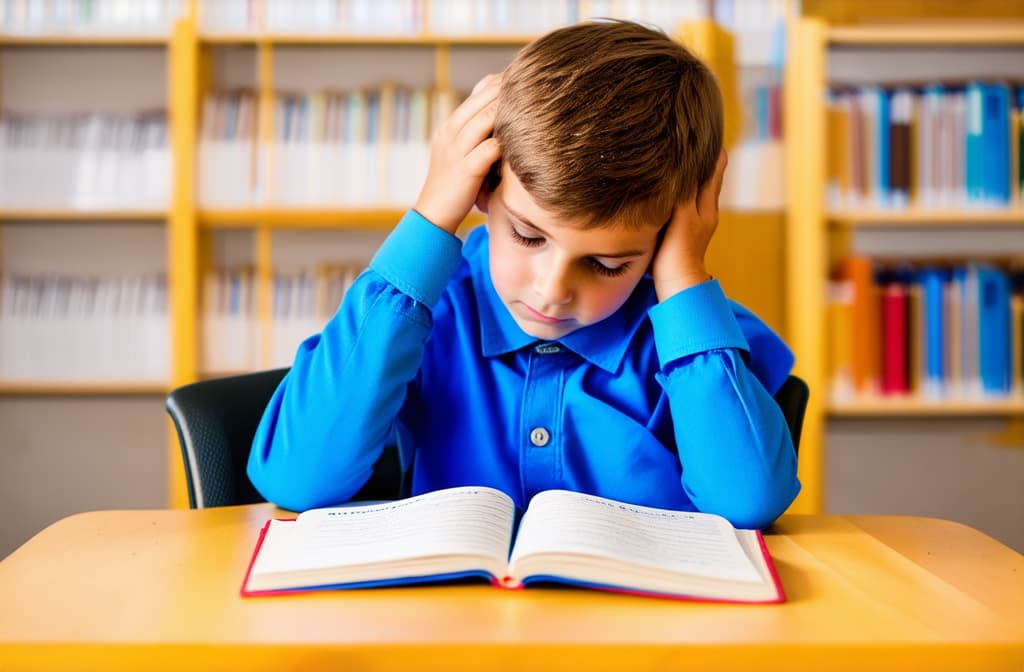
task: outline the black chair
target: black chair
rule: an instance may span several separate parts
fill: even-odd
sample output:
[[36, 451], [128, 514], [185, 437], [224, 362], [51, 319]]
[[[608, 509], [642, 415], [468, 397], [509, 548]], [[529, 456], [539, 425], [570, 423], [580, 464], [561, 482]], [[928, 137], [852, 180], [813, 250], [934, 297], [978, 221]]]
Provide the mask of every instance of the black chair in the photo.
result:
[[[166, 398], [166, 408], [176, 427], [185, 467], [190, 507], [201, 508], [253, 503], [264, 501], [246, 476], [246, 468], [252, 440], [262, 414], [274, 391], [289, 369], [283, 368], [198, 382], [174, 389]], [[398, 499], [403, 493], [403, 478], [396, 448], [387, 448], [375, 465], [371, 478], [354, 497], [354, 501]], [[794, 445], [798, 446], [809, 391], [805, 381], [791, 375], [775, 396], [789, 425]]]
[[790, 375], [777, 392], [774, 397], [781, 409], [789, 427], [794, 447], [798, 453], [801, 433], [805, 412], [809, 397], [809, 388], [805, 381], [794, 375]]
[[[167, 397], [165, 406], [176, 427], [185, 468], [190, 508], [203, 508], [254, 503], [265, 501], [247, 478], [246, 467], [253, 437], [263, 412], [273, 393], [289, 369], [283, 368], [197, 382], [174, 389]], [[397, 448], [387, 448], [375, 465], [371, 478], [352, 499], [356, 501], [398, 499], [401, 493], [402, 477]]]

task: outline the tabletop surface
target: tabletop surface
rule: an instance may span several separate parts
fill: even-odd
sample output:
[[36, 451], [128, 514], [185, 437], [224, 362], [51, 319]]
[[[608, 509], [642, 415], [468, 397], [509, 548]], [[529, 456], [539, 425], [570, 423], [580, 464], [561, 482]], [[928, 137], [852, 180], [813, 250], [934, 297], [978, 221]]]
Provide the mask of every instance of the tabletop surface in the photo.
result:
[[[238, 662], [251, 645], [259, 648], [264, 662], [276, 647], [331, 655], [392, 656], [389, 662], [415, 664], [425, 655], [460, 650], [471, 665], [495, 662], [488, 656], [515, 646], [522, 660], [554, 661], [551, 651], [602, 652], [589, 665], [592, 669], [646, 661], [695, 660], [694, 656], [758, 659], [766, 651], [785, 652], [789, 669], [825, 649], [846, 651], [842, 659], [852, 666], [883, 652], [894, 662], [928, 661], [1024, 670], [1024, 556], [969, 526], [937, 519], [899, 516], [783, 516], [765, 536], [787, 596], [784, 605], [754, 605], [684, 602], [569, 588], [543, 588], [509, 592], [486, 585], [439, 585], [242, 598], [238, 591], [260, 529], [269, 517], [291, 516], [267, 504], [217, 509], [102, 511], [74, 515], [49, 526], [0, 563], [0, 670], [4, 656], [27, 667], [66, 666], [119, 651], [166, 651], [168, 666], [187, 650], [204, 649], [208, 662]], [[132, 658], [120, 655], [126, 670]]]

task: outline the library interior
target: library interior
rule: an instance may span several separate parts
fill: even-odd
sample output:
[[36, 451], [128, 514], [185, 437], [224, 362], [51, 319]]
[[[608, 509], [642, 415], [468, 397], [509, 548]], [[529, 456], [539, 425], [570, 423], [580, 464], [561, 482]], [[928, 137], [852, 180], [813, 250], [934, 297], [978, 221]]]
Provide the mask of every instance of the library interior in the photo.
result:
[[[1024, 0], [0, 0], [0, 505], [0, 670], [277, 669], [549, 669], [1024, 670], [1024, 37]], [[488, 259], [478, 227], [508, 222], [511, 235], [485, 243], [517, 260], [529, 246], [507, 204], [431, 221], [420, 195], [447, 118], [499, 92], [492, 79], [539, 37], [576, 23], [611, 19], [636, 21], [679, 41], [708, 66], [684, 62], [721, 90], [726, 167], [715, 214], [693, 211], [712, 236], [697, 280], [659, 296], [666, 265], [677, 271], [692, 259], [637, 265], [614, 315], [636, 317], [617, 364], [594, 362], [569, 334], [525, 337], [494, 357], [483, 345], [453, 367], [439, 366], [441, 337], [416, 361], [402, 348], [430, 329], [476, 345], [494, 323], [520, 325], [494, 274], [474, 273], [478, 302], [455, 318], [377, 267], [380, 256], [427, 276], [449, 256], [465, 276]], [[338, 400], [335, 375], [290, 395], [292, 453], [273, 496], [252, 463], [266, 458], [255, 423], [279, 410], [270, 396], [300, 378], [309, 339], [336, 329], [345, 347], [316, 349], [322, 371], [357, 370], [371, 410], [406, 394], [432, 411], [419, 425], [400, 414], [383, 432], [364, 416], [340, 418], [310, 450], [314, 409], [358, 407], [363, 391]], [[694, 475], [711, 471], [721, 507], [776, 498], [773, 512], [746, 524], [699, 501]], [[325, 509], [278, 502], [296, 481], [359, 488]], [[579, 254], [597, 304], [622, 287], [594, 249]], [[466, 423], [460, 439], [509, 449], [453, 459], [439, 416]], [[447, 407], [400, 379], [386, 368], [395, 359], [445, 385]], [[319, 464], [376, 439], [383, 458], [358, 472]], [[518, 420], [527, 408], [561, 405], [576, 430]], [[469, 479], [507, 466], [510, 481], [434, 488], [428, 472]], [[528, 454], [577, 492], [526, 486]], [[704, 232], [670, 226], [644, 244], [676, 250]], [[722, 364], [710, 385], [668, 389], [709, 359]], [[568, 362], [572, 373], [528, 377], [522, 359]], [[565, 380], [586, 369], [569, 393], [535, 394], [526, 380]], [[412, 227], [432, 245], [420, 260], [394, 244]], [[391, 327], [375, 331], [353, 315], [379, 300]], [[688, 505], [654, 508], [629, 498], [680, 494]], [[625, 386], [644, 400], [624, 410], [605, 401]], [[693, 336], [706, 322], [740, 338], [726, 342]], [[629, 226], [582, 230], [580, 239], [606, 240]], [[677, 306], [673, 331], [658, 324], [665, 304]], [[471, 374], [506, 384], [458, 389]], [[500, 123], [473, 144], [498, 148]], [[490, 185], [494, 150], [473, 177]], [[375, 346], [344, 356], [353, 333]], [[494, 426], [506, 410], [520, 434]], [[658, 35], [657, 44], [679, 59], [679, 46]], [[568, 322], [540, 312], [537, 324]]]
[[[723, 92], [729, 161], [707, 267], [729, 295], [764, 319], [796, 353], [795, 371], [810, 387], [799, 450], [800, 493], [790, 513], [914, 515], [951, 520], [975, 528], [1021, 553], [1024, 544], [1024, 3], [995, 0], [653, 0], [0, 0], [0, 500], [7, 506], [0, 528], [0, 559], [61, 518], [86, 511], [189, 508], [182, 451], [164, 405], [169, 391], [193, 382], [289, 366], [299, 343], [322, 327], [393, 226], [413, 204], [427, 170], [431, 132], [487, 72], [500, 72], [522, 46], [550, 29], [594, 17], [628, 18], [653, 25], [682, 41], [709, 64]], [[485, 215], [473, 211], [460, 231], [482, 224]]]

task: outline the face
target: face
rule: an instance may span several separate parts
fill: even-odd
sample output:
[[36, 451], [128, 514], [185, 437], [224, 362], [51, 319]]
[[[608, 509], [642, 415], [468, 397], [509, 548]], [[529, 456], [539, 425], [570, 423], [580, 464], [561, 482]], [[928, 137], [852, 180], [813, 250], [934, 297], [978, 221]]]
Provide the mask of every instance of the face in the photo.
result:
[[659, 226], [631, 227], [616, 224], [586, 230], [576, 221], [555, 216], [537, 204], [509, 169], [503, 166], [501, 183], [487, 196], [482, 208], [488, 213], [491, 277], [497, 293], [521, 329], [539, 339], [554, 340], [608, 317], [622, 306], [646, 271], [654, 254]]

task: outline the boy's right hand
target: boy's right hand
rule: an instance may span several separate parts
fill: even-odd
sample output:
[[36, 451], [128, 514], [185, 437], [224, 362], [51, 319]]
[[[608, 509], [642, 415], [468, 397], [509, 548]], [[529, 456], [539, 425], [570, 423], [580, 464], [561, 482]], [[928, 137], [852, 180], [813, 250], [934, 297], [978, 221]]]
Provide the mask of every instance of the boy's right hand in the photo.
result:
[[414, 207], [418, 213], [437, 226], [453, 234], [472, 207], [492, 164], [500, 158], [500, 148], [496, 139], [490, 137], [493, 130], [501, 75], [490, 74], [479, 81], [471, 94], [436, 131], [432, 139], [428, 175]]

